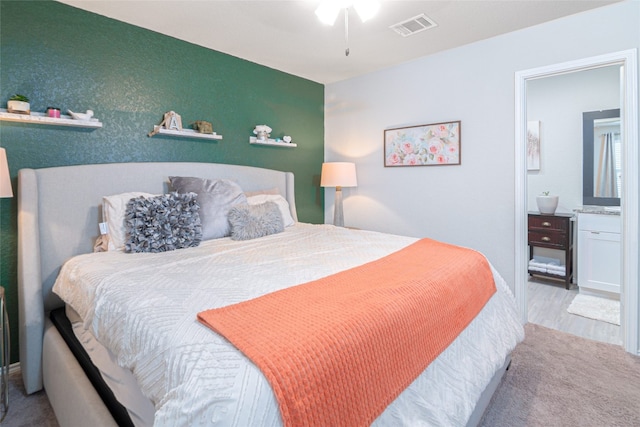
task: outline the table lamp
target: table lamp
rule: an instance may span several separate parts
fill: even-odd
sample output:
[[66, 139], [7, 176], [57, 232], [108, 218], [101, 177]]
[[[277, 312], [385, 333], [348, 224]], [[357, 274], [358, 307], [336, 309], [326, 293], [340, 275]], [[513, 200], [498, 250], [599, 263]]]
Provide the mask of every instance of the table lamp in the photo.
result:
[[348, 162], [328, 162], [322, 164], [321, 179], [321, 187], [336, 187], [334, 211], [334, 225], [344, 227], [343, 203], [342, 198], [342, 187], [357, 187], [357, 181], [355, 164]]
[[6, 198], [13, 197], [8, 165], [6, 154], [6, 150], [4, 148], [0, 148], [0, 198]]
[[[2, 422], [6, 415], [8, 410], [9, 398], [8, 380], [10, 357], [9, 328], [8, 317], [6, 309], [4, 288], [0, 286], [0, 382], [0, 422]], [[5, 148], [0, 148], [0, 198], [9, 198], [13, 196], [7, 159]]]

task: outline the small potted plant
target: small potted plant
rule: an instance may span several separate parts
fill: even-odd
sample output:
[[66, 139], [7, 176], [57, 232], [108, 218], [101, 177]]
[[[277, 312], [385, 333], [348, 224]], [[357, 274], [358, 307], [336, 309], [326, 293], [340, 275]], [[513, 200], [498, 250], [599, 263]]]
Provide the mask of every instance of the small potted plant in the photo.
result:
[[11, 113], [26, 114], [30, 114], [30, 107], [29, 100], [25, 95], [16, 94], [9, 98], [7, 105], [7, 111]]
[[539, 212], [542, 214], [546, 214], [553, 215], [555, 212], [558, 204], [559, 196], [552, 196], [549, 191], [545, 191], [536, 197], [536, 201], [538, 206]]

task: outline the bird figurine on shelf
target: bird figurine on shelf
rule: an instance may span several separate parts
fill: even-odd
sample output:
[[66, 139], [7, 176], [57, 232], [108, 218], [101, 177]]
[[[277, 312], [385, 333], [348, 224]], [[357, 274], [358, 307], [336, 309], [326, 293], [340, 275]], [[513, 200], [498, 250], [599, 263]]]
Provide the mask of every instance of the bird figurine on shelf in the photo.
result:
[[69, 115], [73, 118], [73, 119], [86, 121], [90, 120], [93, 116], [94, 112], [92, 110], [88, 110], [84, 113], [76, 113], [70, 110], [68, 110]]

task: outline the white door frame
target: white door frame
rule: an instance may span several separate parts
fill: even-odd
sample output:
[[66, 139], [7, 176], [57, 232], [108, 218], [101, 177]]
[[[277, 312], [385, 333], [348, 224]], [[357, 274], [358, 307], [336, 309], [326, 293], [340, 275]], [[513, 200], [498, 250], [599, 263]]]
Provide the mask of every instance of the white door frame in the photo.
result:
[[621, 295], [622, 307], [621, 325], [623, 329], [623, 345], [626, 351], [640, 356], [639, 322], [640, 296], [638, 277], [639, 247], [638, 234], [639, 184], [638, 117], [638, 73], [636, 48], [604, 55], [521, 71], [515, 73], [515, 239], [515, 295], [523, 323], [528, 322], [527, 282], [528, 278], [527, 267], [528, 260], [527, 239], [527, 179], [526, 156], [526, 82], [530, 80], [611, 65], [623, 65], [621, 84], [621, 116], [623, 120], [623, 163], [621, 211], [622, 219], [622, 258], [623, 262]]

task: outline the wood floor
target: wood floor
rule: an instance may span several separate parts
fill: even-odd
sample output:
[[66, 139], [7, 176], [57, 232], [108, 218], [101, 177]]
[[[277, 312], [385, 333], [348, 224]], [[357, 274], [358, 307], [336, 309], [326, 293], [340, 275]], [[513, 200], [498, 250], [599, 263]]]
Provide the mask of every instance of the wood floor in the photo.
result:
[[571, 290], [566, 290], [563, 282], [559, 282], [533, 277], [528, 281], [528, 318], [530, 322], [592, 340], [619, 345], [623, 345], [621, 327], [616, 325], [571, 314], [567, 312], [567, 308], [578, 293], [577, 285], [572, 285]]

